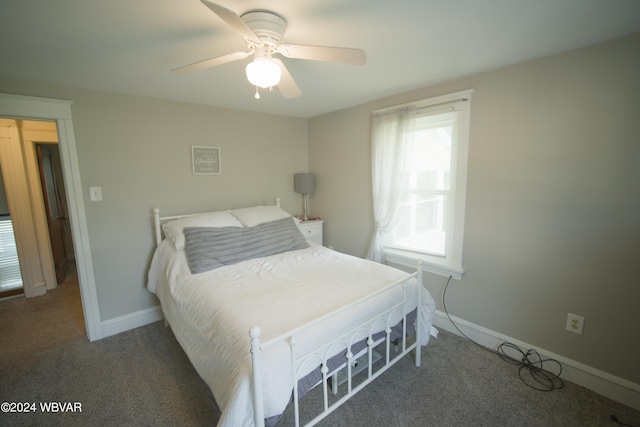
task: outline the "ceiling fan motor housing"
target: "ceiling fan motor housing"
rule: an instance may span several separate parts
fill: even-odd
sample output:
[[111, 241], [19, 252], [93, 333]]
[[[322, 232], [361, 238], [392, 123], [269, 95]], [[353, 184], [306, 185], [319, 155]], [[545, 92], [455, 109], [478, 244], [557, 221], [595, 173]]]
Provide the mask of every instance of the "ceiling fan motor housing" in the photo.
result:
[[[286, 21], [281, 17], [271, 12], [257, 11], [244, 13], [241, 17], [242, 21], [251, 29], [264, 45], [271, 53], [282, 43], [286, 27]], [[245, 39], [249, 45], [256, 45], [250, 41]]]

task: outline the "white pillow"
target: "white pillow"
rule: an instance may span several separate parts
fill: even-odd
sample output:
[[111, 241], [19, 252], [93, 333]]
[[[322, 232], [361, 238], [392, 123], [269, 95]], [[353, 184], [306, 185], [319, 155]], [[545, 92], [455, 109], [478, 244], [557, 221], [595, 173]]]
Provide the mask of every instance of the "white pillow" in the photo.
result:
[[231, 214], [230, 211], [219, 211], [193, 215], [175, 220], [162, 224], [163, 231], [166, 238], [172, 242], [177, 250], [183, 250], [185, 245], [185, 237], [183, 231], [184, 227], [212, 227], [216, 228], [225, 227], [243, 227], [242, 223]]
[[252, 227], [264, 223], [270, 222], [292, 216], [290, 214], [283, 210], [278, 206], [274, 205], [270, 205], [266, 206], [259, 206], [237, 209], [230, 212], [246, 227]]

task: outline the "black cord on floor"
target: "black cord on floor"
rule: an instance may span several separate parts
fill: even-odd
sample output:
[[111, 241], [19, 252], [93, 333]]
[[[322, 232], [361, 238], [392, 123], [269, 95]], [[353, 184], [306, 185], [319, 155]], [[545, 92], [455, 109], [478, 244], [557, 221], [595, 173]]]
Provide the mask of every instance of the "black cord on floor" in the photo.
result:
[[634, 427], [633, 425], [624, 423], [618, 420], [618, 419], [613, 413], [610, 417], [611, 420], [619, 425], [629, 427]]
[[[461, 335], [484, 350], [497, 355], [504, 361], [516, 365], [520, 366], [518, 372], [521, 381], [526, 385], [538, 391], [550, 391], [564, 387], [564, 383], [560, 376], [562, 370], [562, 366], [560, 362], [554, 359], [543, 359], [537, 351], [532, 349], [525, 352], [519, 347], [514, 344], [507, 342], [502, 343], [496, 350], [490, 349], [478, 343], [463, 333], [449, 315], [446, 305], [446, 293], [451, 280], [453, 276], [449, 276], [444, 287], [442, 302], [445, 313], [452, 324]], [[553, 373], [543, 367], [544, 363], [556, 365], [557, 373]], [[508, 352], [515, 354], [510, 356]]]
[[[504, 342], [498, 348], [498, 352], [502, 360], [513, 364], [520, 365], [519, 371], [519, 376], [523, 383], [530, 387], [540, 391], [550, 391], [564, 387], [564, 383], [560, 377], [562, 370], [562, 365], [556, 359], [543, 359], [536, 350], [530, 348], [526, 353], [521, 349], [512, 343]], [[544, 363], [556, 365], [556, 369], [557, 373], [553, 373], [543, 367]], [[511, 349], [521, 356], [519, 359], [513, 357], [507, 354], [507, 349]]]

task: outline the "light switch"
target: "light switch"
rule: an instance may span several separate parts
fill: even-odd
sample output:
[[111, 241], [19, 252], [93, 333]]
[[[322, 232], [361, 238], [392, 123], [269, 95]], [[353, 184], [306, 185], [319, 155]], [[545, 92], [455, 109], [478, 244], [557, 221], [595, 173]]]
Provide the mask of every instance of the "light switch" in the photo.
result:
[[101, 187], [89, 187], [89, 193], [91, 202], [92, 201], [102, 201], [102, 194]]

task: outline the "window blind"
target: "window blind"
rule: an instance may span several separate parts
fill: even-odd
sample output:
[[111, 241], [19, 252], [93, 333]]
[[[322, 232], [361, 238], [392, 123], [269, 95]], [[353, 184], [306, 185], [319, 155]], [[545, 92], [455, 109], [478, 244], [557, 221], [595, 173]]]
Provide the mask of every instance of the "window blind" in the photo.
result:
[[4, 218], [0, 220], [0, 291], [5, 291], [20, 288], [22, 287], [22, 280], [13, 227], [11, 219]]

